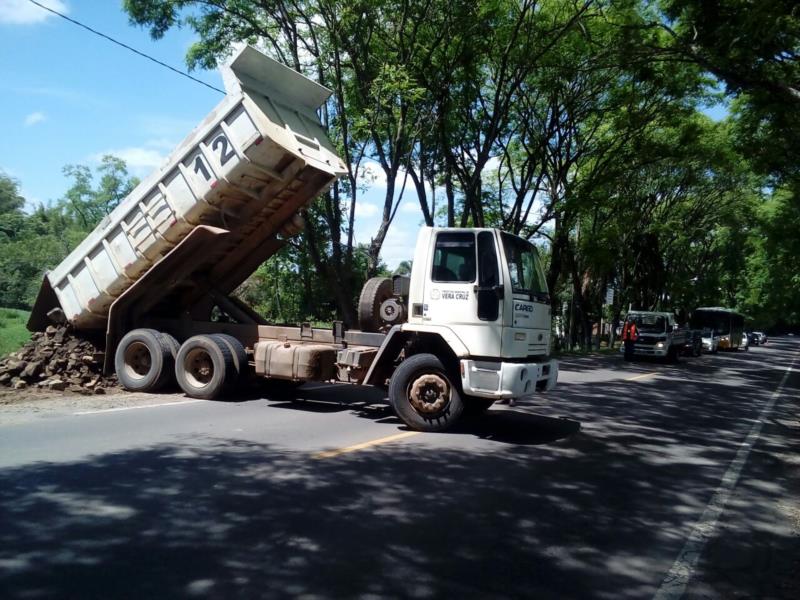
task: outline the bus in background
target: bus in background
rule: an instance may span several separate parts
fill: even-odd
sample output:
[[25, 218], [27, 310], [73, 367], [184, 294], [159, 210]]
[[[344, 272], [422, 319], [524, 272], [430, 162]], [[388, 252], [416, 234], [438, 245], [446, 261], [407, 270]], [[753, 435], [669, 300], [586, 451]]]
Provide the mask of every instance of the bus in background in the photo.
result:
[[700, 307], [693, 311], [690, 321], [691, 329], [710, 330], [719, 338], [719, 349], [732, 350], [740, 348], [744, 326], [744, 316], [731, 309], [720, 307]]

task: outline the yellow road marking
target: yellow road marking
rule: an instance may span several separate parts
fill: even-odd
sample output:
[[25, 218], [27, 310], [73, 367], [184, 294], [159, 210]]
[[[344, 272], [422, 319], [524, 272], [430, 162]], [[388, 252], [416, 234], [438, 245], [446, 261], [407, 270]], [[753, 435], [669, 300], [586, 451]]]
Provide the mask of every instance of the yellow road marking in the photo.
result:
[[404, 432], [377, 439], [333, 450], [321, 452], [314, 454], [312, 458], [317, 459], [321, 459], [330, 458], [379, 445], [418, 435], [421, 432], [412, 431], [410, 432]]
[[660, 374], [661, 373], [655, 372], [650, 372], [652, 373], [647, 373], [628, 378], [625, 379], [625, 381], [632, 381], [644, 379], [656, 376]]

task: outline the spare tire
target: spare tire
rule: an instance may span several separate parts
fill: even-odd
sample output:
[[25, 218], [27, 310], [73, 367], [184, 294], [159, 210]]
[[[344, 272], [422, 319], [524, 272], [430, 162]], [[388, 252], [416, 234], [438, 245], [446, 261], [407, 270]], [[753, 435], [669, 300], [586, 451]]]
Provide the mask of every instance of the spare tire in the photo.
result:
[[360, 330], [366, 332], [379, 332], [383, 324], [380, 314], [380, 308], [382, 303], [393, 296], [393, 292], [392, 279], [384, 277], [376, 277], [368, 280], [363, 287], [358, 304], [358, 320]]

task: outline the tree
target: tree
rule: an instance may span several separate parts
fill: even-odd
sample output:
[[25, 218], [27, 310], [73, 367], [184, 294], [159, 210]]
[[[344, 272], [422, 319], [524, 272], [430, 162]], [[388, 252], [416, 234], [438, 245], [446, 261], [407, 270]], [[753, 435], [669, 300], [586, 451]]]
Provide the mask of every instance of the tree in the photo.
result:
[[800, 205], [797, 201], [797, 191], [786, 188], [778, 188], [758, 208], [757, 218], [747, 237], [747, 252], [742, 255], [747, 267], [737, 281], [738, 303], [755, 324], [766, 328], [774, 326], [796, 328], [800, 323], [800, 298], [797, 293], [800, 283], [800, 271], [797, 267], [797, 257], [800, 252]]
[[[604, 2], [600, 0], [360, 0], [351, 3], [340, 0], [125, 0], [131, 22], [148, 27], [155, 38], [179, 24], [193, 28], [201, 38], [187, 53], [189, 67], [213, 67], [237, 41], [257, 44], [280, 61], [330, 87], [334, 93], [319, 115], [348, 167], [348, 174], [307, 211], [307, 229], [282, 255], [276, 268], [259, 270], [254, 300], [281, 314], [289, 314], [285, 299], [295, 297], [294, 317], [316, 313], [329, 317], [323, 298], [335, 298], [338, 316], [354, 323], [353, 302], [363, 277], [378, 272], [380, 251], [404, 193], [413, 186], [426, 224], [500, 226], [544, 245], [555, 314], [568, 298], [574, 340], [587, 344], [607, 286], [615, 286], [615, 316], [628, 304], [687, 310], [708, 299], [756, 306], [755, 288], [738, 285], [747, 270], [755, 281], [793, 281], [777, 273], [764, 257], [793, 247], [790, 242], [764, 246], [753, 236], [780, 231], [761, 202], [785, 212], [798, 197], [797, 40], [797, 16], [786, 1], [762, 2], [752, 20], [753, 3], [742, 0], [677, 0]], [[355, 207], [362, 199], [366, 159], [379, 164], [386, 184], [379, 226], [363, 251], [354, 243]], [[733, 119], [716, 125], [700, 114], [701, 108], [721, 99], [720, 81], [732, 102]], [[303, 294], [277, 292], [292, 277], [302, 280]], [[737, 244], [742, 244], [764, 260], [747, 260]], [[770, 294], [769, 307], [786, 301], [785, 294]]]
[[125, 163], [116, 157], [105, 156], [96, 172], [100, 177], [98, 184], [94, 186], [95, 174], [86, 166], [66, 166], [64, 172], [74, 180], [63, 198], [49, 206], [41, 205], [28, 212], [22, 211], [25, 201], [18, 191], [18, 183], [4, 176], [0, 177], [0, 307], [30, 308], [38, 292], [45, 272], [58, 264], [137, 184], [137, 180], [128, 176]]
[[741, 129], [740, 147], [744, 155], [755, 157], [754, 166], [780, 181], [797, 176], [800, 153], [795, 142], [800, 134], [800, 124], [797, 116], [800, 111], [800, 14], [795, 0], [772, 0], [761, 2], [746, 0], [662, 0], [659, 4], [661, 11], [639, 9], [639, 19], [626, 24], [632, 28], [656, 28], [667, 33], [666, 37], [639, 47], [637, 53], [653, 63], [665, 61], [694, 62], [724, 85], [726, 94], [737, 102], [733, 108]]
[[19, 183], [5, 174], [0, 173], [0, 215], [18, 212], [24, 207], [25, 201], [23, 197], [19, 194]]
[[93, 187], [94, 177], [89, 167], [82, 165], [66, 165], [63, 170], [65, 175], [73, 179], [73, 183], [67, 191], [62, 201], [64, 209], [77, 221], [84, 230], [89, 231], [115, 208], [133, 189], [138, 183], [138, 179], [129, 177], [124, 160], [110, 155], [105, 155], [96, 171], [101, 176], [98, 185]]

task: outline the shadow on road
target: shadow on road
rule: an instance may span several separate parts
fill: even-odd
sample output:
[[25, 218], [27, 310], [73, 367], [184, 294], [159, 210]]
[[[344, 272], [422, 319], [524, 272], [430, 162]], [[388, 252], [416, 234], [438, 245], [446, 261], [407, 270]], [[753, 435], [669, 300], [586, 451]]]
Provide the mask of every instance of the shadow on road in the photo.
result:
[[[731, 380], [719, 383], [703, 376], [716, 366], [698, 364], [679, 371], [692, 377], [676, 391], [658, 381], [563, 386], [558, 392], [538, 396], [520, 409], [490, 411], [485, 420], [469, 423], [452, 434], [422, 438], [424, 443], [397, 444], [323, 460], [274, 446], [200, 436], [150, 448], [102, 455], [71, 464], [36, 464], [0, 471], [0, 597], [122, 598], [163, 597], [586, 598], [649, 598], [681, 547], [689, 527], [703, 510], [754, 419], [781, 377], [781, 355], [774, 354], [764, 365], [730, 356]], [[777, 560], [798, 543], [776, 532], [769, 505], [757, 502], [738, 508], [756, 533], [766, 535]], [[747, 481], [769, 481], [777, 494], [786, 491], [791, 465], [772, 458], [748, 466]], [[774, 413], [777, 421], [796, 411], [799, 378], [793, 377], [784, 392], [791, 401]], [[493, 440], [477, 449], [451, 447], [450, 440], [463, 434]], [[785, 432], [768, 422], [762, 433], [763, 445], [785, 444]], [[341, 410], [364, 411], [373, 405], [370, 398], [361, 398]], [[319, 410], [312, 402], [291, 404], [294, 410]], [[768, 588], [745, 590], [754, 596], [777, 592]], [[393, 418], [377, 409], [370, 418]], [[569, 420], [540, 416], [567, 413]]]
[[[388, 404], [383, 391], [373, 387], [342, 384], [325, 384], [315, 383], [284, 390], [278, 395], [268, 388], [255, 391], [239, 401], [257, 400], [264, 396], [273, 408], [318, 413], [331, 413], [347, 411], [357, 416], [378, 422], [395, 424], [403, 429], [407, 429]], [[473, 417], [466, 416], [449, 434], [474, 436], [510, 444], [533, 445], [553, 442], [573, 434], [580, 430], [580, 423], [566, 419], [532, 414], [518, 410], [491, 410]]]

